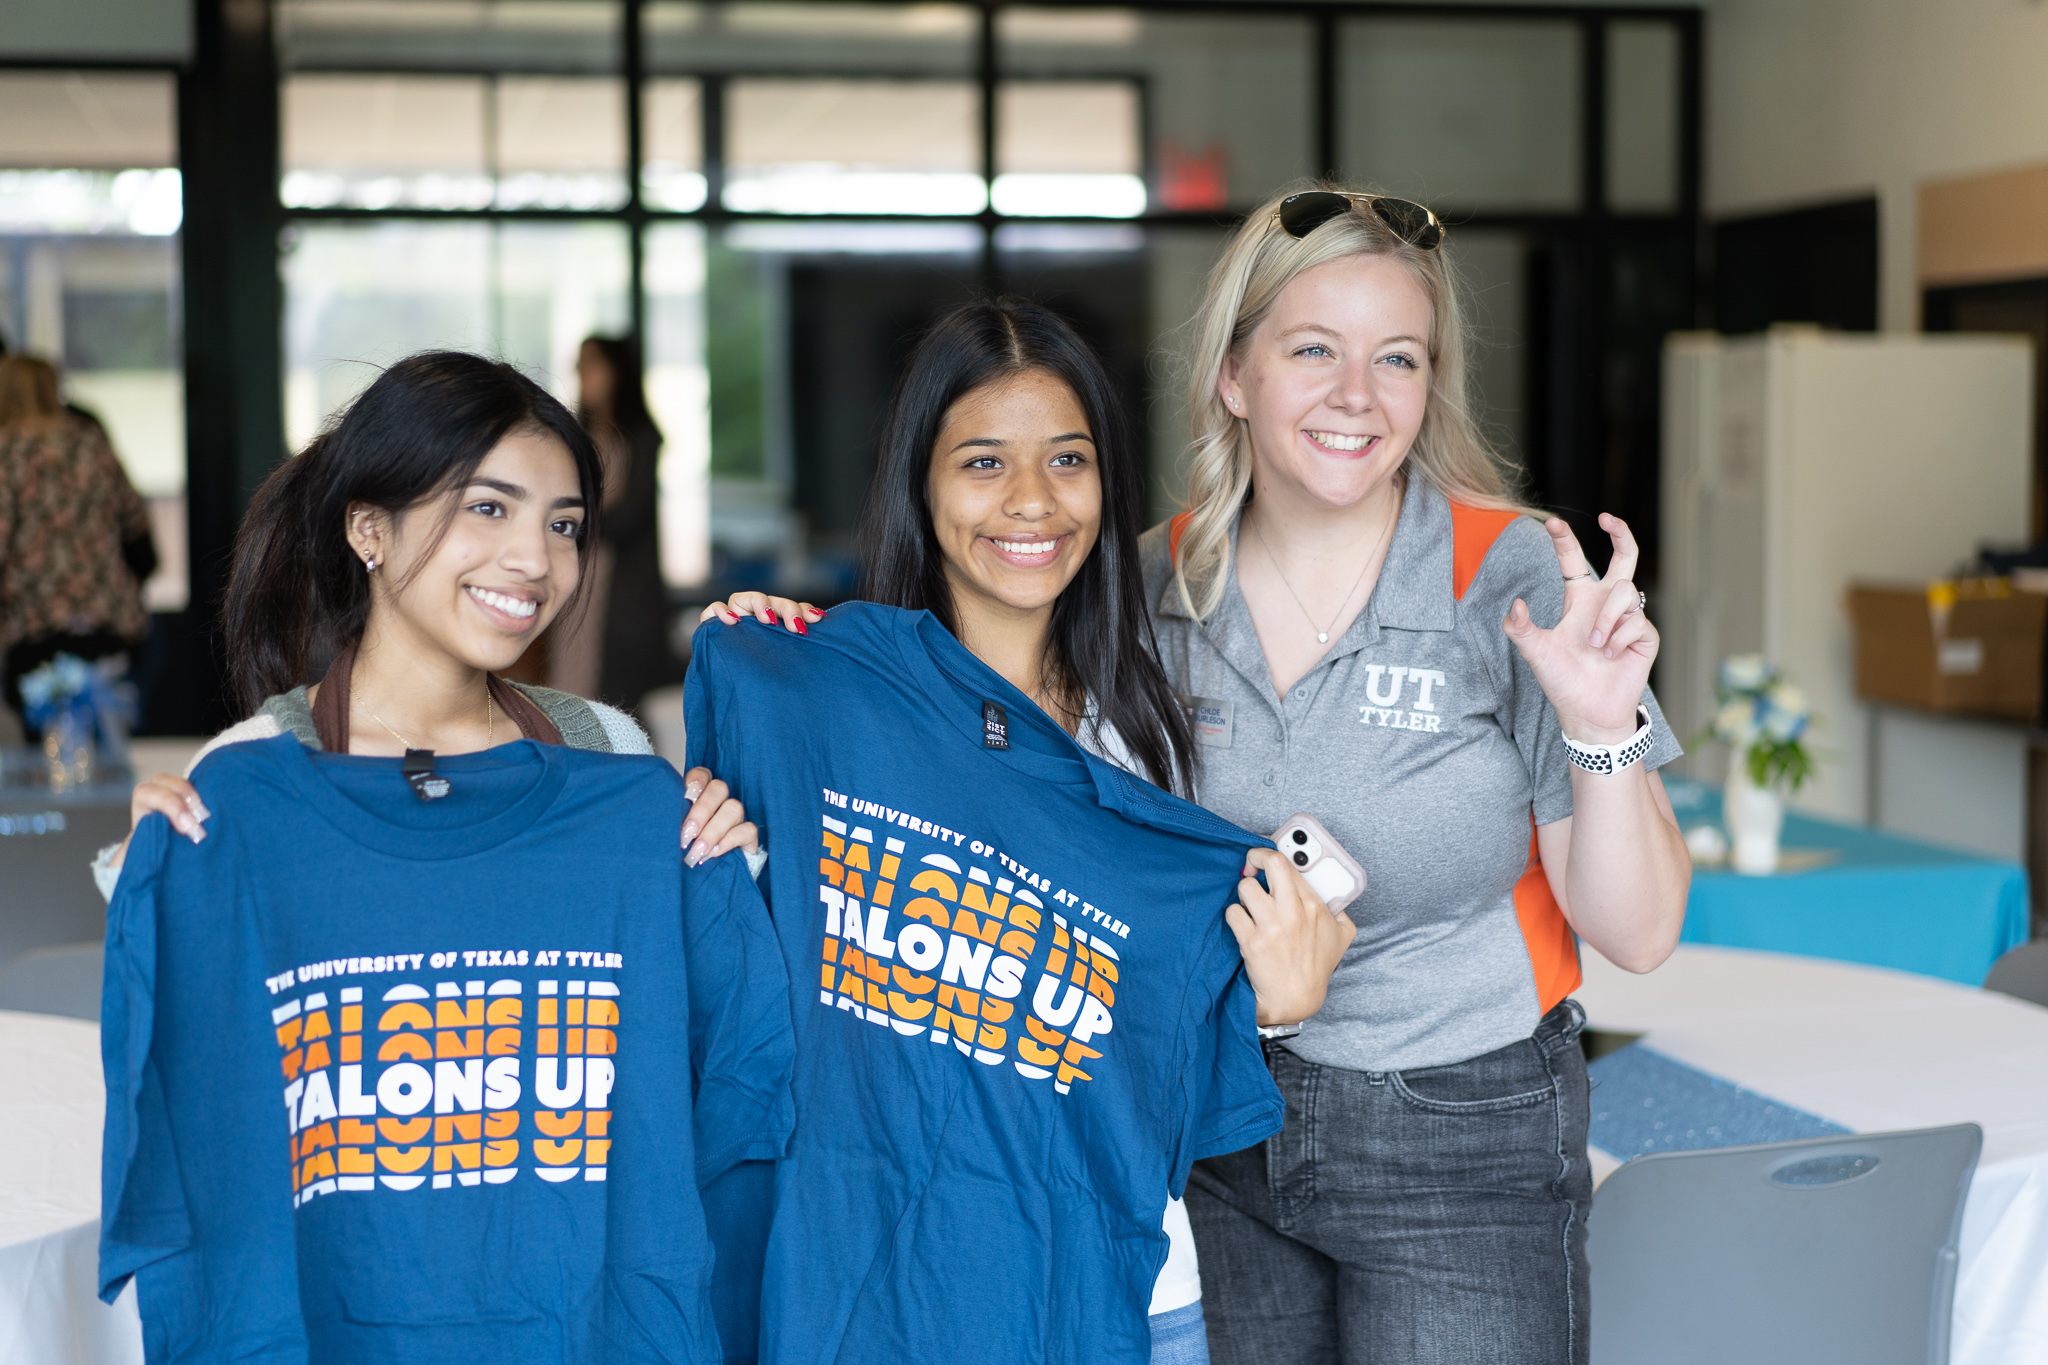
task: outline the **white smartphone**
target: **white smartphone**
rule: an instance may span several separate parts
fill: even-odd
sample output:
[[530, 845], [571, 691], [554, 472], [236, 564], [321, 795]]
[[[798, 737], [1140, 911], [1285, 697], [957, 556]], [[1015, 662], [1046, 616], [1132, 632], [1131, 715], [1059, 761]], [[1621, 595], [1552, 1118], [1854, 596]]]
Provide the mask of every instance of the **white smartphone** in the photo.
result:
[[1290, 818], [1272, 837], [1282, 853], [1290, 860], [1333, 913], [1341, 911], [1366, 888], [1366, 875], [1363, 869], [1313, 816], [1303, 813]]

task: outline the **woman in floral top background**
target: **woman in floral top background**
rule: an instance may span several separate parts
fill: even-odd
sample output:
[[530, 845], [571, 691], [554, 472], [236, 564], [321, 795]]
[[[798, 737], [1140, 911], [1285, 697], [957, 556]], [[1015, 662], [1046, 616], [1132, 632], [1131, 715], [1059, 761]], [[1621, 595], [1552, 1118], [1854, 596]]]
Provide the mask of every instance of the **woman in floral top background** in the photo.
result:
[[91, 660], [135, 649], [148, 630], [140, 583], [154, 559], [147, 510], [98, 423], [63, 407], [55, 368], [34, 356], [0, 356], [0, 652], [4, 652], [4, 700], [18, 714], [22, 708], [19, 678], [63, 652]]

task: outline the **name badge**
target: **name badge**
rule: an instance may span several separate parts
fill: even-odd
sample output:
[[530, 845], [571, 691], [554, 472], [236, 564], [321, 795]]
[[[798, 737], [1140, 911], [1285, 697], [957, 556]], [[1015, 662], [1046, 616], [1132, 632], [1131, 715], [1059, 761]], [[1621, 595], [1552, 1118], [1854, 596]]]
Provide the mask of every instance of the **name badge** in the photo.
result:
[[1196, 744], [1212, 747], [1231, 747], [1234, 716], [1234, 702], [1184, 695], [1179, 698], [1188, 716]]

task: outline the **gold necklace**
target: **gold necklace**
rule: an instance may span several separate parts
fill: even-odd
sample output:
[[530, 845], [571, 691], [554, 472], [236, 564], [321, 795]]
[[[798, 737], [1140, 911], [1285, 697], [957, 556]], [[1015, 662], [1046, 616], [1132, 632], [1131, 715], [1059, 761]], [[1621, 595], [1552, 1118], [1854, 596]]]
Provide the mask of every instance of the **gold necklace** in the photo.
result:
[[[372, 710], [351, 690], [351, 704], [359, 707], [372, 719], [394, 736], [409, 750], [418, 747]], [[494, 707], [487, 681], [486, 690], [487, 748], [494, 747]]]
[[[1317, 642], [1327, 644], [1329, 640], [1329, 626], [1318, 628], [1314, 619], [1287, 579], [1255, 519], [1253, 523], [1253, 530], [1281, 582], [1313, 629], [1317, 630]], [[1382, 537], [1367, 557], [1358, 576], [1330, 620], [1330, 627], [1340, 618], [1390, 534], [1394, 521], [1398, 519], [1399, 506], [1383, 528]]]

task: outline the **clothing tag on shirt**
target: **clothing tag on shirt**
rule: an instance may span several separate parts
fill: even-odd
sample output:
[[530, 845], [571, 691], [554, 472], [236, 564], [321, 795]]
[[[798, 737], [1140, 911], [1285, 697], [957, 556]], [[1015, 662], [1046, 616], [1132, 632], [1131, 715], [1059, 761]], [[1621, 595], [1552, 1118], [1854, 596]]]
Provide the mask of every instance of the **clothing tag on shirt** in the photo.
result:
[[1234, 702], [1187, 695], [1181, 695], [1180, 700], [1187, 713], [1196, 743], [1212, 747], [1230, 747], [1232, 742], [1234, 710]]
[[452, 789], [448, 779], [434, 773], [434, 751], [427, 749], [406, 749], [401, 771], [421, 801], [437, 800], [447, 796]]
[[984, 741], [986, 748], [1004, 750], [1009, 749], [1007, 713], [1004, 707], [991, 701], [985, 701], [983, 705]]

